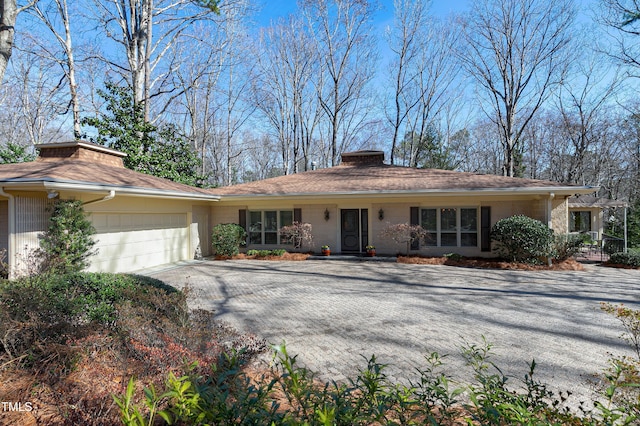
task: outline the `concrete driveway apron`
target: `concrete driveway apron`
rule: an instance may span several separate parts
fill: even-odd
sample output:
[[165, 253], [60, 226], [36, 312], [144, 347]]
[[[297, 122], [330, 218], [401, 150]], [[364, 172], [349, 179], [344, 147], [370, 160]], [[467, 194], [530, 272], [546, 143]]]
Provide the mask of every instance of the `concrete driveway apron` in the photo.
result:
[[447, 355], [445, 371], [461, 382], [471, 381], [472, 372], [465, 364], [460, 348], [465, 344], [482, 344], [483, 335], [493, 346], [493, 360], [510, 378], [512, 386], [519, 386], [531, 360], [535, 358], [538, 378], [555, 390], [574, 392], [574, 402], [591, 396], [590, 377], [607, 367], [608, 353], [633, 355], [630, 349], [619, 337], [623, 330], [618, 321], [600, 310], [599, 302], [621, 303], [640, 310], [640, 271], [589, 266], [587, 271], [502, 271], [426, 265], [409, 265], [385, 262], [335, 261], [276, 262], [244, 260], [240, 261], [201, 261], [148, 274], [179, 288], [187, 283], [196, 291], [190, 305], [214, 310], [218, 318], [243, 331], [251, 332], [275, 344], [286, 342], [288, 351], [326, 380], [344, 380], [366, 366], [366, 360], [374, 353], [380, 362], [390, 364], [387, 373], [391, 379], [406, 383], [419, 378], [414, 367], [425, 367], [424, 356], [434, 351]]

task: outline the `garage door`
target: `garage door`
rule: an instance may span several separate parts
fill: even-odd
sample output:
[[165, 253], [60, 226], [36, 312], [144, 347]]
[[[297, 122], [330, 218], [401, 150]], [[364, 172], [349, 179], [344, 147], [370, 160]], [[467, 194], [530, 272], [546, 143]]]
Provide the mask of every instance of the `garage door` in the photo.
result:
[[187, 215], [182, 213], [168, 214], [110, 214], [93, 213], [90, 217], [97, 232], [96, 237], [98, 254], [92, 258], [90, 271], [115, 272], [127, 272], [175, 262], [189, 258], [189, 234], [187, 224]]

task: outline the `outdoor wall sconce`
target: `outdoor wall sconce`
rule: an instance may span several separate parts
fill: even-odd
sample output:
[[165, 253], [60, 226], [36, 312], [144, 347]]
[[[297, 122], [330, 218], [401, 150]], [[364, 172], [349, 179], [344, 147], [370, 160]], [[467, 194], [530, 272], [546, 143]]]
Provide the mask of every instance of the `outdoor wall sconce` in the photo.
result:
[[328, 221], [330, 218], [330, 211], [327, 209], [325, 209], [324, 213], [324, 217], [325, 221]]
[[59, 195], [59, 193], [57, 191], [53, 190], [48, 190], [48, 194], [47, 195], [48, 199], [53, 199], [58, 197]]
[[384, 218], [384, 213], [383, 209], [380, 209], [378, 212], [378, 218], [381, 222]]

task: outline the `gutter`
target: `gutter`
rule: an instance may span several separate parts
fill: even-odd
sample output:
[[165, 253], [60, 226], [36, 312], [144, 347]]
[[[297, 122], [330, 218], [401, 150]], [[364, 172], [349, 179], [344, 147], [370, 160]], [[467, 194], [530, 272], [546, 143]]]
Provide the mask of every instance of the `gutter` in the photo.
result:
[[114, 198], [115, 196], [115, 190], [110, 190], [108, 194], [105, 196], [101, 198], [96, 199], [85, 202], [81, 204], [84, 206], [92, 204], [96, 204], [102, 202], [108, 201]]
[[15, 200], [14, 195], [5, 192], [5, 188], [0, 186], [0, 196], [8, 197], [8, 239], [7, 243], [8, 245], [7, 256], [8, 278], [13, 279], [14, 278], [15, 246], [15, 232], [16, 228], [15, 217]]

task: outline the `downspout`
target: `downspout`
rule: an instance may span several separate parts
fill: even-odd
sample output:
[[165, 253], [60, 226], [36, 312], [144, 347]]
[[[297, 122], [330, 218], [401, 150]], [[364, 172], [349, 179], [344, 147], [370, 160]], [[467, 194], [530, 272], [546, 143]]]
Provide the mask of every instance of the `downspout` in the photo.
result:
[[7, 197], [8, 199], [8, 242], [7, 258], [8, 278], [13, 280], [15, 273], [14, 271], [15, 267], [15, 231], [16, 227], [15, 220], [15, 199], [13, 195], [5, 192], [4, 187], [0, 187], [0, 196]]
[[84, 202], [82, 205], [84, 206], [92, 204], [96, 204], [102, 202], [108, 201], [114, 198], [115, 196], [115, 190], [110, 190], [108, 194], [105, 196], [101, 198], [96, 199]]
[[551, 192], [553, 193], [549, 193], [549, 198], [547, 204], [547, 224], [550, 229], [553, 229], [552, 217], [552, 213], [553, 207], [552, 202], [555, 197], [555, 193]]

